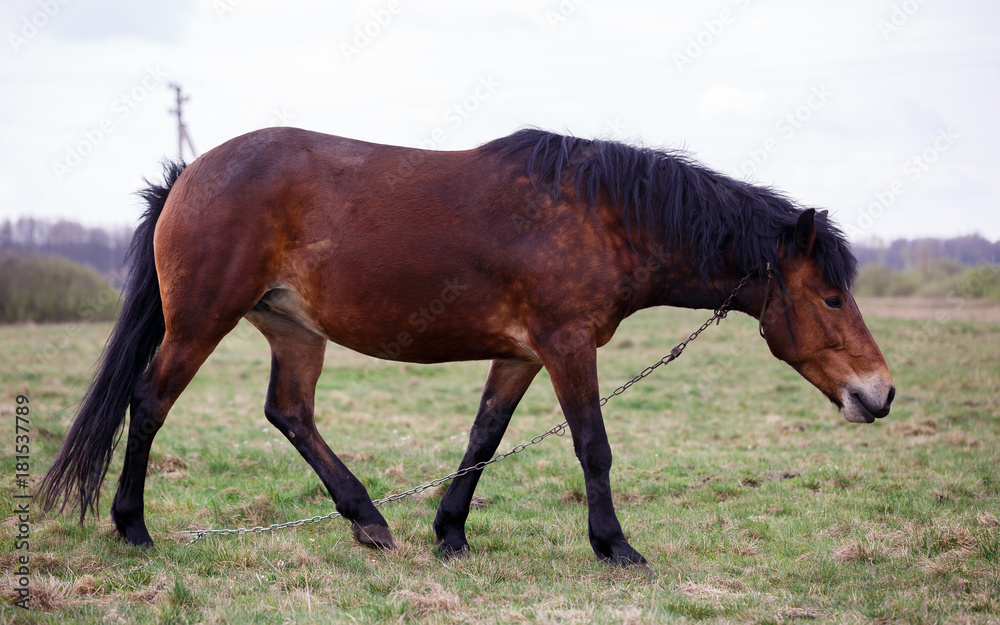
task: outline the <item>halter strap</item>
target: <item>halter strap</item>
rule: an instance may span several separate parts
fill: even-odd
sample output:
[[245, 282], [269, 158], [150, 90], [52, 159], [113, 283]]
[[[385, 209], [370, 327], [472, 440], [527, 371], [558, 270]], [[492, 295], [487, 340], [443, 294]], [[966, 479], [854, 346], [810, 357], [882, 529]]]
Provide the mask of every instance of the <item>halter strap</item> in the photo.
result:
[[767, 276], [767, 283], [765, 288], [761, 311], [759, 318], [759, 324], [758, 328], [760, 336], [766, 340], [766, 338], [763, 328], [764, 315], [766, 311], [771, 289], [771, 284], [773, 277], [773, 273], [771, 265], [768, 261], [766, 264]]

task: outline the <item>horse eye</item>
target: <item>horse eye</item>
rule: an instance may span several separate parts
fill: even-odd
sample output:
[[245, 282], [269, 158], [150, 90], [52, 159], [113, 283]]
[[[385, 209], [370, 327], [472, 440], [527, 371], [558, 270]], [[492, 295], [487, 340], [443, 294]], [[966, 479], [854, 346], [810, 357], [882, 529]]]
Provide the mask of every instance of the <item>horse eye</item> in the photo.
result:
[[832, 309], [838, 309], [842, 308], [842, 300], [838, 295], [833, 297], [827, 298], [824, 301], [827, 306]]

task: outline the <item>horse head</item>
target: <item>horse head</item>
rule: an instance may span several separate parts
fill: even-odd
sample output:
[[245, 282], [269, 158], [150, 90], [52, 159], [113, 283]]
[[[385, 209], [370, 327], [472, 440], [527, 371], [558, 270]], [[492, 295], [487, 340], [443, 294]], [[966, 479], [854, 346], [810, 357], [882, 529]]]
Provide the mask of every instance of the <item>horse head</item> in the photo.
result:
[[783, 288], [774, 283], [761, 317], [761, 330], [773, 355], [789, 364], [834, 403], [848, 422], [869, 423], [888, 414], [895, 394], [895, 388], [885, 360], [866, 325], [850, 289], [833, 285], [824, 279], [817, 257], [815, 211], [811, 209], [803, 212], [798, 219], [792, 236], [782, 243], [778, 273], [782, 276]]

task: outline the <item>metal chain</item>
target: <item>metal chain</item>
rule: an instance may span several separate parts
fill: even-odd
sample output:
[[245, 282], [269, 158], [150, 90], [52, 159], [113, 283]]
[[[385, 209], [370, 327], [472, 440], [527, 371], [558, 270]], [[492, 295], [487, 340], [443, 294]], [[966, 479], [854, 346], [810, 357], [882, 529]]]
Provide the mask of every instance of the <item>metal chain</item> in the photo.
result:
[[[568, 423], [564, 422], [535, 437], [528, 442], [517, 445], [509, 451], [495, 456], [489, 460], [478, 463], [402, 492], [390, 495], [373, 501], [375, 507], [414, 495], [428, 489], [434, 488], [445, 482], [485, 468], [486, 466], [502, 461], [512, 455], [522, 452], [528, 447], [539, 443], [546, 438], [554, 434], [559, 436], [563, 435], [568, 427]], [[192, 544], [207, 535], [240, 535], [275, 531], [310, 524], [317, 523], [341, 516], [339, 512], [334, 511], [325, 515], [319, 515], [294, 521], [250, 528], [187, 530], [180, 531], [193, 537], [185, 546]], [[607, 402], [604, 398], [601, 405]]]
[[[601, 399], [599, 404], [602, 408], [610, 399], [623, 393], [639, 381], [647, 377], [658, 367], [668, 364], [679, 357], [690, 342], [694, 341], [698, 336], [714, 323], [718, 325], [728, 314], [733, 300], [741, 289], [745, 286], [760, 267], [756, 264], [741, 280], [729, 295], [708, 320], [659, 360], [654, 363]], [[402, 492], [390, 495], [373, 501], [375, 507], [411, 496], [446, 482], [473, 472], [480, 471], [492, 464], [500, 462], [511, 456], [519, 453], [553, 435], [563, 436], [569, 424], [565, 421], [525, 443], [519, 444], [507, 452], [496, 455], [492, 459], [478, 463]], [[269, 532], [321, 522], [341, 516], [339, 512], [334, 511], [325, 515], [319, 515], [294, 521], [249, 528], [189, 530], [180, 531], [193, 537], [184, 546], [190, 545], [206, 536], [242, 535]]]
[[600, 400], [600, 406], [604, 406], [611, 398], [623, 393], [633, 385], [651, 374], [654, 370], [675, 360], [681, 355], [688, 344], [697, 338], [703, 332], [714, 323], [718, 325], [729, 313], [732, 301], [741, 289], [746, 285], [759, 267], [755, 265], [746, 276], [744, 276], [723, 303], [716, 309], [711, 317], [685, 339], [674, 347], [669, 353], [617, 388], [610, 394]]

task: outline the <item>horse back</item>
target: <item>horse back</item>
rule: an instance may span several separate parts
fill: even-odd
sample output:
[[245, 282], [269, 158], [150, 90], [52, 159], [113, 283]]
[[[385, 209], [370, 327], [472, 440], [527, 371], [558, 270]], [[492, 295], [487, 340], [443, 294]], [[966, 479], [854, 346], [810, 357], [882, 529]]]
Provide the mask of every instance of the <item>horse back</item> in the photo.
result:
[[[536, 358], [534, 342], [553, 327], [609, 307], [626, 269], [613, 262], [621, 256], [615, 237], [577, 206], [571, 190], [558, 200], [537, 192], [524, 173], [524, 165], [480, 150], [442, 152], [378, 145], [296, 129], [274, 128], [243, 135], [216, 148], [188, 166], [169, 196], [154, 241], [164, 300], [219, 299], [229, 315], [264, 314], [284, 316], [336, 342], [373, 356], [419, 362], [490, 358]], [[612, 332], [618, 321], [610, 318], [606, 324]]]

